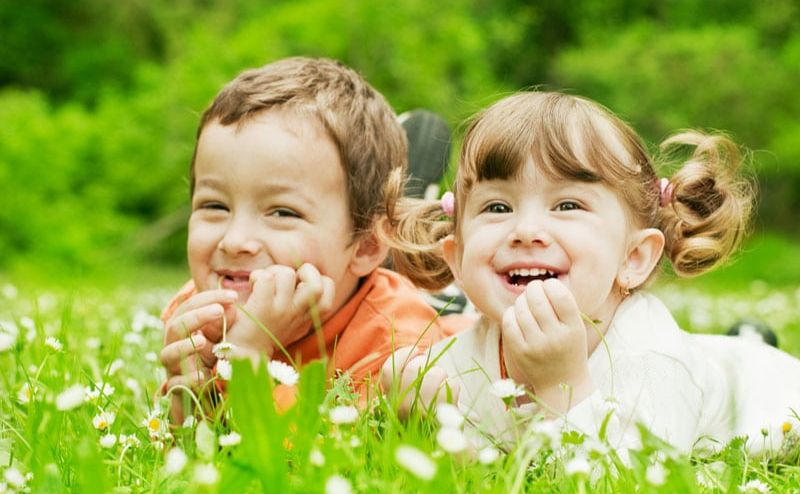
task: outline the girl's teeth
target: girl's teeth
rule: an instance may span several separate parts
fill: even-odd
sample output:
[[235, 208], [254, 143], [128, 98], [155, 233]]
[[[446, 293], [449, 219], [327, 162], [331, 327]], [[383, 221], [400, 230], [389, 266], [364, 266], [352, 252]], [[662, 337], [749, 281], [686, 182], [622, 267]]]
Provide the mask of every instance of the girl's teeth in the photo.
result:
[[525, 268], [520, 268], [509, 271], [509, 275], [514, 276], [522, 276], [526, 277], [531, 276], [542, 276], [546, 275], [550, 276], [554, 276], [554, 273], [548, 270], [541, 268], [533, 268], [529, 269]]

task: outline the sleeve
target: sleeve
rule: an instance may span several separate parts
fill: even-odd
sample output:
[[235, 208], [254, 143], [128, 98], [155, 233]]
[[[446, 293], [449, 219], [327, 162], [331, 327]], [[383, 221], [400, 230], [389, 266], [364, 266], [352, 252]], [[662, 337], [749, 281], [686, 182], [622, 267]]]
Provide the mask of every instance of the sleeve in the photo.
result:
[[683, 362], [672, 357], [653, 353], [638, 356], [632, 355], [614, 362], [608, 386], [603, 386], [570, 410], [565, 416], [567, 427], [600, 440], [601, 430], [605, 421], [604, 437], [609, 445], [621, 453], [621, 457], [625, 458], [624, 450], [641, 448], [641, 439], [638, 426], [643, 426], [655, 435], [682, 451], [690, 451], [697, 437], [703, 402], [702, 391]]

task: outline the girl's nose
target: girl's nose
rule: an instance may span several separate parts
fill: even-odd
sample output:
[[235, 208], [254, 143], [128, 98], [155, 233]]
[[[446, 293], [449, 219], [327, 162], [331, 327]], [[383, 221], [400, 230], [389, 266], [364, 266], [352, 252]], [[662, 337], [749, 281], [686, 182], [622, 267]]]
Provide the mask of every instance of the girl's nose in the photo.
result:
[[255, 255], [261, 247], [261, 243], [256, 236], [256, 227], [250, 222], [244, 219], [238, 218], [233, 218], [226, 229], [224, 234], [219, 243], [219, 249], [228, 255], [232, 256], [244, 254]]
[[552, 243], [552, 237], [547, 230], [543, 222], [539, 219], [528, 217], [523, 218], [519, 218], [519, 220], [515, 225], [510, 235], [511, 244], [517, 246], [525, 246], [536, 245], [547, 246]]

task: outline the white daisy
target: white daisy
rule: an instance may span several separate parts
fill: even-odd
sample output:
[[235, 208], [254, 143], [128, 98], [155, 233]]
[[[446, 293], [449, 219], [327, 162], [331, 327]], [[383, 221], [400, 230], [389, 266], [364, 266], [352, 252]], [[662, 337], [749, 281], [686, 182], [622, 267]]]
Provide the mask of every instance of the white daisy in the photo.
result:
[[56, 337], [48, 336], [45, 341], [45, 346], [49, 347], [52, 350], [56, 352], [61, 352], [63, 349], [63, 345]]
[[571, 459], [565, 463], [564, 468], [566, 474], [570, 476], [581, 475], [587, 475], [590, 473], [591, 467], [588, 460], [586, 456], [582, 454], [577, 454]]
[[309, 454], [309, 461], [313, 466], [322, 467], [325, 463], [325, 458], [321, 451], [317, 448], [313, 448]]
[[182, 424], [183, 429], [184, 428], [192, 428], [195, 426], [196, 422], [196, 418], [192, 415], [188, 415], [184, 420]]
[[478, 454], [478, 458], [479, 462], [486, 465], [494, 463], [499, 457], [500, 453], [497, 449], [491, 446], [489, 446], [480, 450]]
[[168, 451], [165, 457], [165, 463], [163, 468], [165, 475], [174, 475], [181, 472], [188, 462], [188, 457], [180, 447], [174, 447]]
[[418, 449], [414, 447], [406, 445], [400, 445], [395, 452], [395, 458], [398, 464], [405, 469], [420, 479], [425, 480], [431, 480], [435, 476], [437, 468], [436, 464], [424, 453]]
[[213, 485], [217, 483], [219, 479], [219, 474], [216, 468], [213, 464], [200, 464], [195, 466], [194, 473], [194, 481], [199, 484], [204, 485]]
[[148, 415], [141, 424], [146, 427], [149, 435], [151, 439], [156, 440], [160, 439], [167, 433], [167, 424], [161, 415], [162, 413], [160, 409], [156, 407]]
[[133, 434], [129, 435], [121, 434], [119, 436], [119, 442], [123, 447], [127, 447], [131, 448], [140, 446], [141, 443], [137, 436]]
[[329, 415], [331, 422], [335, 424], [347, 424], [355, 422], [358, 418], [358, 411], [356, 407], [352, 406], [337, 406], [330, 410]]
[[100, 438], [99, 443], [102, 448], [109, 449], [115, 445], [117, 441], [117, 436], [113, 434], [105, 434]]
[[664, 484], [668, 473], [664, 466], [661, 462], [656, 462], [648, 466], [645, 473], [645, 477], [648, 483], [654, 486], [660, 486]]
[[112, 425], [116, 418], [115, 413], [111, 412], [102, 411], [92, 419], [92, 423], [95, 429], [100, 430], [107, 430]]
[[73, 409], [79, 406], [84, 402], [85, 390], [84, 386], [76, 384], [65, 390], [56, 397], [56, 406], [58, 410], [65, 411]]
[[446, 403], [441, 403], [437, 405], [436, 412], [436, 416], [438, 420], [443, 427], [446, 427], [458, 429], [464, 424], [464, 416], [456, 406]]
[[226, 359], [230, 357], [233, 352], [235, 348], [234, 344], [227, 341], [222, 341], [214, 346], [212, 350], [213, 354], [219, 359]]
[[491, 385], [490, 392], [495, 396], [503, 400], [515, 398], [525, 394], [524, 388], [513, 381], [513, 379], [508, 378], [496, 381]]
[[237, 445], [241, 442], [241, 435], [233, 431], [227, 434], [219, 436], [218, 441], [220, 447], [231, 447]]
[[443, 427], [438, 431], [436, 438], [441, 448], [445, 451], [452, 454], [462, 452], [467, 448], [468, 444], [467, 438], [460, 429], [449, 427]]
[[349, 481], [343, 477], [338, 475], [333, 474], [326, 482], [325, 487], [325, 494], [352, 494], [353, 492], [352, 487]]
[[225, 359], [221, 359], [217, 361], [216, 370], [217, 376], [226, 381], [230, 381], [232, 377], [232, 365], [229, 360]]
[[280, 361], [273, 360], [268, 363], [268, 372], [274, 379], [283, 384], [288, 386], [292, 386], [296, 385], [299, 379], [299, 375], [296, 370], [292, 366]]
[[13, 348], [16, 344], [17, 339], [16, 335], [11, 334], [4, 331], [0, 332], [0, 352], [4, 352], [9, 350]]
[[744, 484], [739, 487], [739, 491], [743, 493], [752, 493], [767, 494], [771, 491], [768, 485], [762, 481], [757, 479], [753, 479]]
[[34, 396], [34, 392], [31, 388], [28, 382], [25, 382], [20, 388], [17, 393], [17, 400], [22, 404], [28, 404]]

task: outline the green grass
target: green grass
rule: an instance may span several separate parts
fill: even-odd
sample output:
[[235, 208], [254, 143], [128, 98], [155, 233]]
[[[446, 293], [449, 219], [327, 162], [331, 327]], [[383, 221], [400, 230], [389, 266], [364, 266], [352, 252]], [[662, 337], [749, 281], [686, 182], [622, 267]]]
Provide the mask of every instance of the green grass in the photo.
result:
[[[330, 410], [359, 404], [342, 377], [332, 381], [321, 364], [307, 366], [301, 373], [298, 404], [282, 415], [275, 411], [271, 397], [273, 382], [264, 369], [254, 372], [250, 365], [235, 363], [227, 399], [204, 420], [166, 427], [170, 401], [156, 397], [163, 374], [158, 358], [163, 332], [157, 317], [165, 301], [184, 280], [185, 271], [174, 268], [121, 266], [98, 277], [96, 273], [56, 275], [32, 265], [14, 270], [12, 278], [0, 279], [0, 342], [15, 341], [1, 352], [0, 413], [0, 492], [327, 492], [495, 492], [739, 492], [747, 482], [761, 481], [773, 492], [793, 492], [800, 488], [800, 449], [792, 443], [779, 456], [748, 458], [737, 441], [713, 457], [691, 457], [675, 453], [646, 433], [643, 450], [634, 452], [627, 467], [603, 444], [540, 430], [488, 463], [479, 461], [481, 446], [470, 452], [447, 453], [448, 442], [436, 440], [442, 427], [433, 416], [400, 420], [394, 410], [399, 396], [372, 396], [353, 423], [333, 423]], [[740, 316], [763, 318], [777, 331], [783, 349], [800, 356], [800, 268], [793, 262], [800, 249], [790, 241], [764, 235], [754, 240], [735, 264], [708, 277], [687, 282], [664, 276], [655, 287], [684, 327], [701, 332], [722, 332]], [[56, 398], [72, 386], [96, 390], [102, 381], [114, 389], [62, 411]], [[398, 454], [411, 447], [432, 470], [428, 472], [398, 463]], [[102, 411], [115, 414], [107, 430], [95, 427]], [[240, 444], [219, 446], [231, 431], [241, 435]], [[184, 456], [187, 462], [179, 469], [174, 461]], [[102, 445], [113, 436], [116, 444]]]

